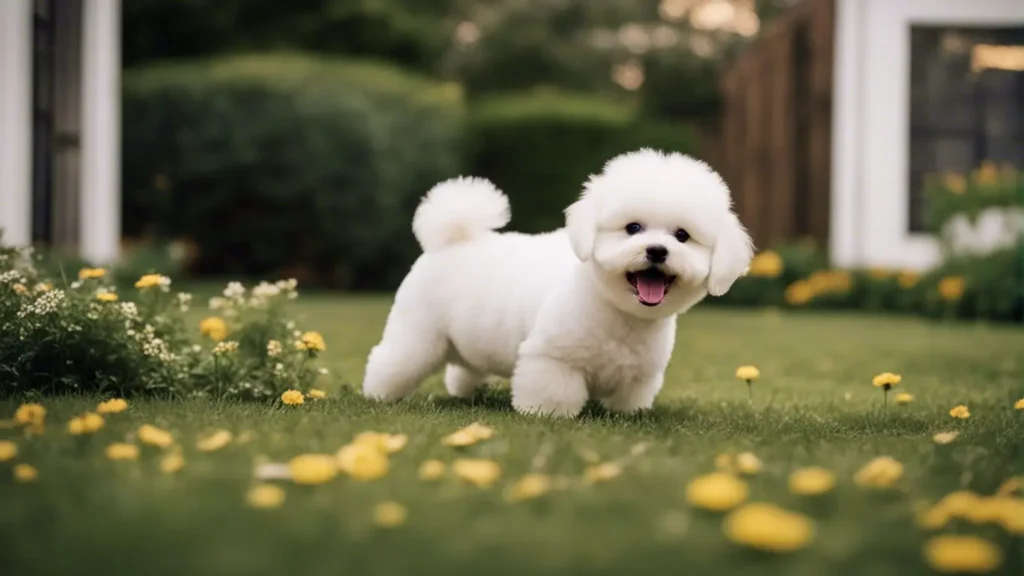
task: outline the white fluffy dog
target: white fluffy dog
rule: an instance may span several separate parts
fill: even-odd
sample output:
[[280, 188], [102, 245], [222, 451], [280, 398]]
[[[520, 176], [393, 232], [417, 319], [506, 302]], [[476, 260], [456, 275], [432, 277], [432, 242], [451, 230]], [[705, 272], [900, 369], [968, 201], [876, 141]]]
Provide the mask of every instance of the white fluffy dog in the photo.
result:
[[457, 397], [470, 397], [489, 374], [511, 378], [513, 407], [521, 413], [574, 417], [593, 396], [611, 410], [628, 413], [650, 408], [661, 386], [674, 344], [677, 317], [708, 295], [723, 295], [746, 270], [754, 252], [749, 236], [732, 211], [730, 193], [720, 176], [700, 161], [679, 154], [643, 149], [611, 159], [600, 174], [590, 177], [579, 200], [566, 209], [566, 228], [538, 235], [495, 232], [510, 221], [509, 200], [486, 179], [458, 178], [442, 182], [429, 191], [414, 214], [413, 230], [424, 251], [399, 287], [381, 340], [369, 356], [363, 388], [366, 397], [393, 401], [411, 394], [423, 379], [447, 363], [444, 379], [448, 392]]

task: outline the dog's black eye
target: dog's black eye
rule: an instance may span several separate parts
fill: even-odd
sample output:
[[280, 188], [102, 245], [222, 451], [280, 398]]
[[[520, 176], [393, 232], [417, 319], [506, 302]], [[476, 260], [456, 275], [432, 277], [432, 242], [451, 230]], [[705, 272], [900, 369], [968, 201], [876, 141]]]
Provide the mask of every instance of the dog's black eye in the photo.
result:
[[625, 225], [625, 230], [627, 234], [632, 235], [636, 234], [642, 231], [642, 227], [639, 223], [633, 222]]
[[682, 229], [678, 229], [675, 234], [675, 238], [681, 243], [687, 242], [690, 238], [690, 234], [686, 230]]

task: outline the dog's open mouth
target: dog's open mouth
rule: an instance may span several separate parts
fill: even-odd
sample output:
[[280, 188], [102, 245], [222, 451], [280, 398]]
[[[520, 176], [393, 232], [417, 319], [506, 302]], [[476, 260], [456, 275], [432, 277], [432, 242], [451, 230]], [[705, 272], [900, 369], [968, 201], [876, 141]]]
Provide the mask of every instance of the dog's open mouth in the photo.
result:
[[646, 306], [656, 306], [663, 301], [676, 277], [668, 275], [654, 266], [640, 271], [626, 273], [626, 278], [634, 290], [639, 302]]

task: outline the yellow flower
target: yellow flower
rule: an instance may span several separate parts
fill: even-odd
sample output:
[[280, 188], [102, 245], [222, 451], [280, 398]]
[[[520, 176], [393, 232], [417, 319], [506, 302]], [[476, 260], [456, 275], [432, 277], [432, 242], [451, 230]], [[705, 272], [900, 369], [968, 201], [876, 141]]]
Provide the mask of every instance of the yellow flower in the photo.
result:
[[105, 422], [103, 417], [96, 413], [89, 412], [81, 416], [72, 418], [68, 424], [68, 432], [74, 435], [89, 434], [97, 431], [103, 427]]
[[407, 518], [407, 511], [405, 507], [396, 502], [389, 501], [377, 504], [374, 509], [374, 521], [377, 526], [384, 528], [393, 528], [404, 524]]
[[1015, 410], [1024, 410], [1024, 398], [1021, 398], [1015, 402], [1013, 406]]
[[949, 413], [951, 417], [958, 419], [966, 419], [970, 417], [970, 413], [968, 407], [965, 405], [958, 405], [951, 409]]
[[873, 386], [883, 388], [887, 390], [900, 384], [902, 378], [901, 375], [889, 372], [885, 372], [875, 376], [872, 381]]
[[391, 434], [372, 431], [366, 431], [358, 434], [352, 441], [352, 443], [367, 444], [385, 453], [390, 454], [400, 451], [408, 443], [408, 435], [404, 434]]
[[808, 303], [815, 297], [815, 288], [806, 280], [798, 280], [787, 286], [784, 296], [787, 303], [794, 306], [800, 306]]
[[271, 484], [257, 484], [249, 489], [246, 496], [247, 503], [250, 507], [263, 509], [280, 507], [283, 503], [285, 499], [285, 492], [281, 487]]
[[474, 422], [469, 425], [445, 437], [442, 441], [445, 446], [460, 447], [468, 446], [484, 440], [490, 439], [494, 433], [493, 429], [478, 422]]
[[110, 414], [124, 412], [128, 407], [128, 403], [125, 399], [119, 398], [114, 398], [98, 404], [96, 410], [99, 414]]
[[914, 396], [908, 393], [901, 393], [896, 395], [894, 399], [896, 404], [901, 405], [909, 404], [914, 400]]
[[933, 440], [936, 444], [940, 444], [944, 445], [952, 442], [958, 437], [959, 433], [958, 431], [947, 431], [945, 432], [940, 432], [933, 435]]
[[162, 473], [167, 474], [172, 474], [178, 472], [184, 467], [185, 463], [184, 457], [179, 450], [170, 450], [161, 460], [159, 466]]
[[923, 553], [927, 563], [934, 570], [947, 573], [982, 573], [989, 572], [1000, 566], [1002, 562], [1002, 553], [999, 548], [989, 542], [975, 536], [946, 534], [933, 537], [925, 543]]
[[868, 274], [872, 279], [879, 280], [884, 280], [891, 277], [894, 273], [892, 270], [884, 268], [876, 268], [878, 267], [868, 269]]
[[990, 497], [979, 497], [977, 503], [962, 514], [963, 518], [972, 523], [977, 525], [994, 524], [1000, 522], [1004, 511], [1009, 504], [1012, 498], [997, 496]]
[[78, 273], [78, 278], [82, 280], [100, 278], [106, 274], [106, 270], [102, 268], [81, 268]]
[[760, 253], [755, 256], [751, 262], [748, 274], [757, 277], [776, 278], [784, 271], [784, 263], [782, 259], [776, 252], [768, 250]]
[[929, 506], [925, 504], [915, 513], [915, 521], [918, 526], [924, 530], [933, 531], [940, 530], [946, 526], [950, 520], [950, 515], [948, 511], [940, 506]]
[[962, 297], [965, 290], [966, 281], [964, 277], [960, 276], [949, 276], [941, 279], [938, 285], [938, 291], [941, 298], [948, 302], [957, 301]]
[[170, 285], [170, 278], [167, 277], [160, 274], [148, 274], [143, 276], [135, 283], [135, 287], [141, 289]]
[[820, 270], [813, 273], [807, 280], [814, 294], [843, 293], [848, 292], [852, 285], [852, 279], [848, 271], [842, 270]]
[[1009, 533], [1017, 536], [1024, 535], [1024, 500], [1017, 498], [1006, 498], [1006, 503], [1001, 512], [1000, 525]]
[[872, 460], [865, 465], [855, 474], [854, 479], [855, 483], [865, 488], [884, 489], [892, 486], [903, 476], [903, 465], [899, 462], [892, 458], [887, 456], [882, 456]]
[[1016, 476], [1006, 479], [997, 489], [996, 494], [1000, 496], [1008, 496], [1021, 491], [1024, 490], [1024, 476]]
[[118, 300], [118, 296], [116, 293], [108, 291], [100, 291], [95, 296], [97, 300], [105, 302], [114, 302]]
[[313, 388], [309, 390], [306, 394], [307, 397], [314, 399], [323, 399], [326, 397], [326, 393], [322, 390]]
[[8, 461], [16, 457], [18, 450], [17, 444], [11, 441], [5, 440], [0, 441], [0, 462]]
[[141, 442], [162, 448], [166, 448], [173, 443], [173, 436], [167, 431], [148, 424], [144, 424], [138, 428], [137, 435]]
[[452, 471], [456, 476], [481, 488], [485, 488], [491, 486], [498, 480], [501, 474], [500, 466], [494, 461], [483, 459], [457, 459], [452, 464]]
[[810, 496], [823, 494], [832, 490], [835, 484], [835, 474], [828, 470], [818, 467], [808, 467], [793, 471], [789, 477], [788, 483], [790, 492], [797, 495]]
[[914, 271], [909, 270], [898, 273], [897, 280], [899, 286], [904, 289], [910, 289], [916, 286], [920, 279], [920, 274]]
[[203, 452], [210, 452], [218, 450], [229, 444], [233, 438], [233, 434], [229, 430], [220, 429], [198, 440], [196, 445], [197, 449]]
[[390, 466], [387, 452], [368, 442], [358, 443], [353, 442], [342, 447], [335, 455], [336, 467], [353, 479], [360, 481], [372, 481], [383, 477], [388, 474]]
[[109, 445], [106, 449], [106, 455], [109, 460], [137, 460], [140, 452], [137, 445], [125, 443], [115, 443]]
[[199, 329], [201, 335], [208, 336], [212, 341], [217, 342], [223, 341], [228, 336], [228, 329], [226, 321], [222, 318], [217, 316], [212, 316], [204, 319], [200, 322]]
[[769, 552], [790, 552], [806, 547], [814, 537], [815, 525], [811, 519], [801, 514], [788, 511], [770, 503], [749, 503], [728, 514], [723, 522], [723, 530], [728, 538], [738, 544]]
[[531, 473], [523, 476], [508, 488], [505, 493], [505, 499], [509, 502], [518, 502], [536, 498], [541, 496], [550, 491], [552, 483], [550, 476], [543, 474]]
[[434, 459], [423, 461], [418, 470], [418, 476], [421, 480], [430, 481], [436, 480], [442, 477], [446, 470], [446, 466], [444, 462]]
[[304, 397], [301, 391], [292, 389], [283, 392], [280, 398], [282, 402], [287, 405], [300, 405], [304, 403]]
[[297, 349], [312, 352], [321, 352], [326, 349], [326, 345], [323, 336], [319, 333], [315, 331], [306, 331], [295, 344]]
[[41, 426], [45, 420], [46, 410], [43, 406], [37, 403], [22, 403], [15, 412], [14, 418], [17, 424], [22, 425], [32, 425]]
[[756, 455], [751, 452], [745, 452], [737, 455], [735, 462], [739, 472], [746, 475], [754, 475], [760, 472], [763, 467], [763, 463]]
[[604, 462], [591, 465], [586, 468], [584, 472], [584, 478], [587, 484], [594, 484], [611, 480], [622, 474], [622, 468], [617, 462]]
[[992, 160], [984, 160], [978, 169], [972, 172], [972, 179], [978, 183], [984, 185], [991, 185], [999, 182], [999, 171], [997, 165]]
[[955, 173], [947, 173], [944, 178], [943, 181], [944, 186], [949, 192], [960, 195], [966, 192], [966, 179], [963, 174]]
[[760, 375], [759, 369], [755, 366], [749, 365], [745, 365], [737, 368], [735, 375], [740, 380], [750, 381], [758, 379]]
[[693, 479], [686, 485], [686, 499], [693, 506], [719, 512], [731, 509], [742, 503], [747, 499], [749, 492], [747, 484], [742, 480], [729, 473], [723, 472], [713, 472]]
[[971, 509], [979, 505], [982, 498], [977, 494], [968, 490], [958, 490], [945, 495], [935, 506], [941, 508], [953, 517], [964, 518], [970, 513]]
[[48, 282], [42, 282], [35, 285], [35, 290], [43, 292], [48, 292], [52, 290], [52, 284]]
[[13, 469], [13, 475], [16, 481], [21, 482], [30, 482], [36, 480], [38, 476], [38, 470], [34, 467], [28, 464], [17, 464]]
[[304, 454], [292, 458], [288, 464], [290, 476], [295, 483], [308, 485], [325, 483], [333, 479], [338, 474], [338, 467], [334, 457], [327, 454]]

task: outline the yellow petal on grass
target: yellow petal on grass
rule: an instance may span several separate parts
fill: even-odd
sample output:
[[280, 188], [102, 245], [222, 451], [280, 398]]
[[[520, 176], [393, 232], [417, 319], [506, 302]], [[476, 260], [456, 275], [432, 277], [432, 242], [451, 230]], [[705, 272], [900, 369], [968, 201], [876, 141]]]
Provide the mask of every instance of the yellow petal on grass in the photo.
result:
[[823, 494], [832, 490], [835, 485], [836, 478], [834, 473], [826, 469], [818, 467], [808, 467], [793, 471], [789, 477], [788, 484], [790, 492], [794, 494], [806, 496], [811, 496]]
[[395, 453], [404, 448], [408, 441], [408, 435], [404, 434], [393, 434], [370, 431], [366, 431], [358, 434], [352, 441], [353, 444], [366, 444], [377, 449], [389, 454]]
[[1008, 498], [1000, 516], [999, 523], [1005, 531], [1013, 535], [1018, 536], [1024, 535], [1024, 499], [1016, 498]]
[[507, 502], [519, 502], [536, 498], [548, 493], [551, 489], [552, 485], [551, 477], [545, 474], [531, 473], [523, 476], [507, 488], [504, 495]]
[[45, 407], [37, 403], [22, 403], [16, 410], [14, 417], [15, 422], [19, 425], [41, 425], [45, 422], [46, 411]]
[[954, 441], [959, 435], [959, 431], [948, 431], [944, 432], [940, 432], [933, 435], [933, 441], [937, 444], [943, 445], [948, 444]]
[[949, 512], [940, 506], [928, 506], [917, 512], [915, 516], [915, 522], [922, 529], [930, 531], [935, 531], [943, 529], [949, 522], [951, 518]]
[[1003, 496], [1010, 496], [1018, 492], [1024, 491], [1024, 476], [1015, 476], [1007, 479], [997, 488], [996, 495]]
[[897, 405], [905, 405], [911, 403], [914, 399], [914, 395], [907, 393], [900, 393], [895, 396], [894, 400]]
[[306, 396], [312, 399], [322, 399], [326, 398], [326, 394], [323, 390], [314, 388], [309, 390], [306, 394]]
[[30, 482], [35, 481], [38, 477], [38, 471], [33, 465], [23, 464], [17, 464], [13, 469], [13, 476], [16, 481], [21, 482]]
[[249, 507], [262, 509], [275, 508], [279, 507], [284, 503], [286, 495], [284, 490], [279, 486], [271, 484], [257, 484], [249, 489], [246, 495], [246, 501]]
[[989, 572], [999, 567], [1002, 562], [1002, 553], [999, 548], [987, 541], [975, 536], [946, 534], [933, 537], [926, 542], [923, 549], [923, 554], [928, 565], [936, 571], [946, 573], [982, 573]]
[[80, 416], [72, 418], [68, 424], [68, 432], [74, 435], [91, 434], [101, 429], [105, 424], [105, 419], [97, 413], [89, 412]]
[[1015, 410], [1019, 410], [1024, 411], [1024, 398], [1021, 398], [1015, 402], [1013, 406]]
[[418, 476], [420, 480], [431, 481], [436, 480], [442, 477], [446, 471], [446, 466], [444, 462], [434, 459], [423, 461], [418, 470]]
[[390, 470], [390, 465], [387, 453], [372, 443], [353, 443], [344, 446], [335, 454], [334, 458], [336, 467], [354, 480], [363, 481], [372, 481], [386, 476]]
[[180, 451], [175, 450], [167, 453], [161, 460], [159, 466], [161, 472], [165, 474], [172, 474], [178, 472], [184, 467], [185, 463], [184, 457]]
[[815, 527], [813, 520], [801, 514], [789, 511], [769, 503], [749, 503], [729, 513], [723, 521], [723, 530], [728, 538], [738, 544], [768, 552], [792, 552], [806, 547], [814, 539]]
[[745, 453], [738, 454], [735, 461], [737, 469], [743, 474], [748, 475], [754, 475], [760, 472], [763, 468], [763, 463], [756, 455], [751, 452], [743, 452]]
[[170, 432], [149, 424], [144, 424], [138, 428], [137, 435], [140, 442], [162, 448], [168, 448], [173, 442], [173, 436]]
[[125, 399], [119, 398], [114, 398], [106, 401], [102, 402], [97, 405], [96, 412], [100, 414], [111, 414], [123, 412], [128, 409], [128, 403]]
[[323, 484], [333, 479], [338, 473], [338, 467], [334, 457], [328, 454], [304, 454], [292, 458], [288, 464], [290, 475], [293, 482], [306, 485]]
[[400, 526], [406, 522], [408, 514], [406, 508], [397, 502], [389, 501], [380, 503], [375, 506], [373, 514], [375, 523], [378, 527], [385, 528], [392, 528]]
[[245, 444], [251, 442], [257, 436], [251, 431], [247, 430], [240, 433], [236, 439], [236, 444]]
[[602, 463], [594, 464], [587, 467], [584, 472], [584, 478], [587, 484], [592, 484], [608, 481], [617, 477], [622, 474], [622, 469], [621, 465], [615, 462], [604, 462]]
[[218, 450], [228, 445], [233, 440], [233, 435], [229, 430], [220, 429], [198, 440], [196, 445], [197, 449], [203, 452], [210, 452]]
[[903, 465], [899, 462], [892, 458], [887, 456], [883, 456], [874, 459], [865, 464], [854, 476], [855, 483], [865, 488], [884, 489], [892, 487], [896, 482], [902, 478], [903, 472]]
[[469, 425], [445, 437], [442, 441], [443, 445], [454, 447], [465, 447], [491, 438], [494, 433], [493, 429], [478, 422], [474, 422]]
[[14, 442], [5, 440], [0, 442], [0, 462], [8, 461], [14, 458], [18, 453], [18, 446]]
[[452, 472], [459, 478], [475, 485], [480, 488], [486, 488], [491, 486], [501, 477], [501, 468], [497, 463], [491, 460], [481, 459], [457, 459], [452, 464]]
[[106, 449], [106, 455], [109, 460], [137, 460], [139, 456], [139, 449], [137, 445], [126, 443], [115, 443], [109, 445]]
[[686, 499], [692, 506], [718, 512], [729, 510], [737, 506], [746, 500], [749, 494], [749, 489], [746, 482], [729, 473], [718, 471], [694, 478], [686, 485]]

